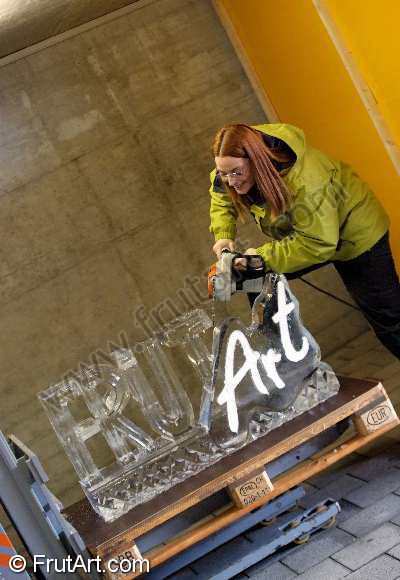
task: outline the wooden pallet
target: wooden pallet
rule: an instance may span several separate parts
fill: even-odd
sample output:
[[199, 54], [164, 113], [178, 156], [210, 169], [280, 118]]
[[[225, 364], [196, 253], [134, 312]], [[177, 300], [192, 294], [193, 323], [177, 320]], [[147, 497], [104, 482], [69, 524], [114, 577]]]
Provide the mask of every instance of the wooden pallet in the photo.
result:
[[[123, 557], [148, 558], [151, 569], [241, 518], [242, 516], [308, 479], [398, 425], [400, 421], [382, 385], [378, 382], [339, 377], [341, 386], [339, 393], [325, 402], [262, 437], [203, 471], [148, 502], [137, 507], [115, 521], [107, 524], [94, 512], [86, 498], [64, 510], [64, 515], [80, 534], [93, 556], [99, 556], [104, 563], [113, 558], [119, 559]], [[137, 539], [224, 488], [228, 490], [231, 498], [217, 516], [206, 518], [164, 544], [153, 548], [141, 555], [136, 544]], [[329, 447], [274, 478], [268, 477], [268, 464], [300, 446], [346, 418], [351, 418], [356, 429], [355, 434], [334, 448]], [[121, 577], [128, 579], [135, 577], [134, 573], [121, 576], [105, 573], [105, 577], [114, 579]]]

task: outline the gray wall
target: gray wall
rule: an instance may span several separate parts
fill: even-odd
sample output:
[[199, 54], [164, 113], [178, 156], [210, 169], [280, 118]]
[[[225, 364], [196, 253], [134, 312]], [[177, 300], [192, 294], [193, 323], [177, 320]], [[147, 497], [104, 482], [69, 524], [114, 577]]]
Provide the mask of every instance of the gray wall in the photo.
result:
[[50, 473], [54, 491], [67, 501], [76, 495], [70, 484], [75, 478], [64, 455], [56, 457], [59, 447], [36, 398], [37, 393], [99, 348], [107, 350], [107, 341], [119, 342], [118, 335], [123, 330], [132, 343], [145, 336], [134, 324], [132, 312], [142, 303], [148, 311], [169, 295], [181, 311], [186, 308], [176, 295], [185, 275], [199, 276], [213, 259], [211, 252], [212, 239], [208, 231], [208, 174], [212, 166], [210, 147], [213, 134], [223, 123], [239, 121], [262, 122], [265, 118], [222, 27], [207, 1], [159, 0], [153, 4], [0, 69], [0, 252], [1, 256], [0, 301], [2, 327], [0, 428], [13, 432], [38, 453]]
[[9, 0], [0, 3], [0, 57], [8, 55], [73, 28], [105, 15], [110, 12], [120, 9], [136, 1], [134, 0], [28, 0]]

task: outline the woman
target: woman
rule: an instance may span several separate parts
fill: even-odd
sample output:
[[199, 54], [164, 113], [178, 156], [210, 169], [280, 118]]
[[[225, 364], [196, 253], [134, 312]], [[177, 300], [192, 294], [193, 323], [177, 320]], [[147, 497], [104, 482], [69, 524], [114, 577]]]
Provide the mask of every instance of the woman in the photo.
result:
[[400, 286], [390, 249], [388, 235], [389, 220], [384, 210], [366, 183], [362, 181], [347, 164], [334, 160], [306, 144], [303, 131], [293, 126], [279, 123], [254, 126], [240, 124], [223, 127], [216, 136], [213, 147], [216, 168], [211, 174], [211, 230], [214, 234], [216, 242], [213, 248], [218, 257], [225, 248], [234, 249], [237, 217], [243, 219], [250, 213], [261, 231], [270, 236], [272, 240], [257, 248], [249, 248], [245, 254], [259, 254], [269, 269], [294, 278], [328, 263], [333, 262], [349, 292], [364, 314], [380, 340], [396, 357], [400, 359]]

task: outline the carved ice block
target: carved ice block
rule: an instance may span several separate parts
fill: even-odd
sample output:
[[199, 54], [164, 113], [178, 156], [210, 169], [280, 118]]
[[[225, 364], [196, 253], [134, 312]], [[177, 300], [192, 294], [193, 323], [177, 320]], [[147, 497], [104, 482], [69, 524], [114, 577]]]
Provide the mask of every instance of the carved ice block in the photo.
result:
[[253, 307], [253, 324], [248, 328], [238, 319], [230, 317], [218, 328], [214, 341], [214, 361], [213, 378], [210, 397], [204, 401], [201, 417], [208, 429], [214, 442], [223, 449], [237, 448], [317, 404], [319, 399], [314, 389], [306, 384], [306, 380], [320, 365], [320, 350], [318, 344], [301, 322], [298, 303], [283, 276], [274, 274], [266, 277], [263, 289]]
[[[94, 509], [108, 522], [116, 519], [133, 507], [150, 499], [218, 461], [223, 457], [337, 393], [339, 384], [331, 368], [320, 361], [320, 350], [315, 340], [301, 322], [298, 303], [283, 276], [272, 274], [266, 276], [264, 287], [252, 309], [252, 325], [247, 326], [238, 318], [226, 316], [213, 330], [211, 320], [204, 311], [197, 309], [177, 318], [165, 326], [162, 332], [131, 349], [125, 348], [114, 351], [106, 364], [80, 365], [81, 371], [38, 394], [43, 406], [79, 477], [82, 487]], [[195, 412], [195, 401], [200, 401], [200, 410]]]

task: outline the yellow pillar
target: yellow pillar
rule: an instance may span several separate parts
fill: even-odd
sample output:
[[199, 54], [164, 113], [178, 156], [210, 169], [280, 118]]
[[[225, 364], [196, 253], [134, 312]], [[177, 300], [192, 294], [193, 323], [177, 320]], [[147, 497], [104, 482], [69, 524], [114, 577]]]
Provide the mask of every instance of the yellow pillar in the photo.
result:
[[[280, 120], [295, 124], [303, 129], [310, 143], [331, 155], [350, 163], [372, 187], [391, 217], [391, 243], [400, 270], [400, 178], [369, 113], [332, 40], [320, 16], [316, 6], [311, 0], [246, 0], [216, 0], [216, 4], [226, 15], [252, 69], [262, 92], [267, 95]], [[373, 86], [373, 93], [382, 103], [381, 111], [394, 138], [400, 140], [400, 106], [400, 78], [397, 58], [400, 53], [400, 38], [395, 27], [400, 15], [400, 3], [395, 0], [383, 0], [379, 5], [365, 0], [328, 0], [326, 6], [344, 39], [356, 52], [356, 64], [360, 63], [360, 71]], [[251, 123], [252, 119], [243, 119]]]

